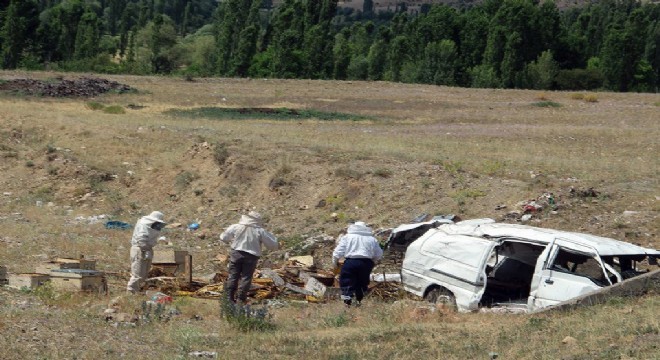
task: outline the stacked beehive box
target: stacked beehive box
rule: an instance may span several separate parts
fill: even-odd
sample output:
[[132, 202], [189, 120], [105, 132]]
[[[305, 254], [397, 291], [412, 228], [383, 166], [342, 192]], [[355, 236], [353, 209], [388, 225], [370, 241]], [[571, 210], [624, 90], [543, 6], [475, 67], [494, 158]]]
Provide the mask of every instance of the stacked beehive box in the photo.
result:
[[34, 289], [44, 284], [49, 281], [55, 289], [79, 291], [107, 292], [107, 284], [104, 272], [95, 270], [96, 264], [96, 260], [85, 259], [81, 257], [80, 259], [64, 258], [60, 258], [37, 265], [35, 273], [7, 274], [6, 267], [0, 265], [0, 284], [4, 284], [8, 283], [10, 287], [18, 289]]
[[10, 287], [17, 289], [34, 289], [37, 287], [42, 285], [49, 280], [49, 275], [34, 273], [21, 273], [17, 274], [8, 274], [8, 283]]
[[155, 249], [152, 264], [154, 268], [159, 269], [163, 273], [169, 276], [173, 276], [183, 274], [185, 270], [185, 264], [188, 251], [168, 249]]
[[50, 271], [50, 278], [54, 288], [64, 290], [80, 291], [99, 292], [107, 292], [107, 285], [105, 277], [103, 273], [95, 270], [81, 269], [77, 269], [54, 269]]
[[39, 265], [36, 272], [42, 274], [48, 275], [54, 288], [62, 290], [84, 291], [103, 292], [107, 291], [107, 285], [104, 273], [100, 271], [96, 271], [96, 261], [88, 259], [57, 258], [57, 259]]
[[49, 275], [52, 270], [67, 269], [74, 269], [95, 270], [96, 261], [88, 259], [57, 258], [57, 259], [43, 263], [37, 266], [36, 273], [39, 273]]

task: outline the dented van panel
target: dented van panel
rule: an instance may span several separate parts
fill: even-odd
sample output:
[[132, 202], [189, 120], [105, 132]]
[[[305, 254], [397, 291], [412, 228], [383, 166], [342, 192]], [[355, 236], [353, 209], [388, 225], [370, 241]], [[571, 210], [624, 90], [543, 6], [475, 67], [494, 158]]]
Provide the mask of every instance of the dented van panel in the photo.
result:
[[434, 299], [440, 294], [460, 311], [473, 311], [481, 307], [506, 307], [525, 308], [530, 311], [553, 305], [645, 273], [641, 268], [657, 264], [659, 251], [599, 236], [512, 224], [495, 223], [492, 219], [478, 219], [454, 224], [446, 224], [430, 229], [408, 245], [402, 266], [402, 282], [405, 290], [419, 296]]

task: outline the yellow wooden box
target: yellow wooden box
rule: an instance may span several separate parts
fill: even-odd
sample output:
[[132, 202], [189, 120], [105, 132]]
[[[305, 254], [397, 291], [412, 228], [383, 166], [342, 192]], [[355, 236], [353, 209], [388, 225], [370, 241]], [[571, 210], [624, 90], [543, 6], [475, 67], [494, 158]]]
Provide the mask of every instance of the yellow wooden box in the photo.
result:
[[70, 291], [105, 292], [107, 289], [107, 284], [104, 273], [96, 270], [76, 269], [55, 269], [50, 272], [51, 283], [55, 289]]
[[184, 264], [185, 258], [188, 254], [188, 251], [182, 250], [160, 249], [155, 249], [153, 258], [152, 263], [155, 264]]
[[176, 273], [180, 274], [184, 272], [185, 263], [185, 259], [189, 252], [184, 250], [162, 249], [155, 249], [152, 262], [153, 265], [170, 265], [177, 264]]

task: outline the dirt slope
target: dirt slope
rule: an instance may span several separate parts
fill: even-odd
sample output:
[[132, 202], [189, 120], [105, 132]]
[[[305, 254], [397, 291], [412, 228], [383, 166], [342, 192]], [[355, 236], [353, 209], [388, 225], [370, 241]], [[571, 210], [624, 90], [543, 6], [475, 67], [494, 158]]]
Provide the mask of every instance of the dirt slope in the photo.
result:
[[[170, 242], [195, 252], [197, 270], [211, 270], [210, 258], [227, 249], [214, 243], [219, 233], [248, 209], [260, 210], [268, 219], [268, 225], [290, 250], [307, 237], [322, 234], [337, 236], [351, 219], [368, 221], [375, 229], [393, 227], [424, 214], [454, 214], [464, 218], [487, 217], [518, 223], [526, 200], [546, 201], [545, 195], [552, 193], [559, 207], [534, 213], [530, 224], [593, 233], [657, 247], [657, 179], [657, 160], [648, 154], [658, 147], [652, 135], [658, 133], [657, 122], [649, 120], [659, 113], [654, 94], [603, 94], [595, 106], [574, 99], [567, 93], [548, 94], [519, 91], [484, 91], [398, 84], [304, 81], [215, 79], [185, 80], [117, 76], [108, 78], [138, 90], [134, 93], [58, 99], [6, 94], [0, 96], [0, 149], [2, 160], [0, 167], [0, 220], [6, 226], [18, 223], [2, 236], [3, 241], [13, 245], [3, 251], [3, 259], [17, 259], [23, 254], [40, 255], [16, 266], [27, 270], [43, 257], [81, 252], [106, 259], [108, 269], [123, 270], [128, 233], [103, 229], [102, 222], [91, 225], [88, 218], [105, 213], [111, 219], [132, 222], [155, 208], [164, 212], [170, 221], [184, 225], [164, 233]], [[366, 115], [371, 120], [343, 121], [219, 120], [175, 117], [165, 111], [204, 106], [233, 107], [283, 107]], [[530, 106], [546, 96], [563, 104], [559, 110]], [[119, 106], [123, 113], [107, 114], [95, 107]], [[191, 222], [201, 223], [200, 231], [188, 232], [184, 227]], [[599, 161], [610, 163], [600, 173], [592, 171]], [[38, 72], [27, 77], [49, 79], [55, 75]], [[4, 73], [5, 80], [27, 76], [19, 73]], [[317, 250], [325, 260], [331, 246]], [[606, 146], [610, 142], [628, 141], [613, 149]], [[607, 114], [627, 114], [617, 119], [603, 118]], [[109, 246], [107, 253], [97, 250], [100, 243]], [[623, 141], [615, 131], [632, 138]], [[600, 155], [585, 154], [586, 148]]]

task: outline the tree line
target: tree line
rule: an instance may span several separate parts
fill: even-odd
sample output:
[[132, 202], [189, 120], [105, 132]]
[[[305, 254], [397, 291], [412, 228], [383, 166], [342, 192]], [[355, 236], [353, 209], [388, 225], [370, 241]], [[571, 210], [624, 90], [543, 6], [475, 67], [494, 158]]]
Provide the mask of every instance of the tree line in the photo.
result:
[[660, 5], [629, 0], [605, 0], [561, 10], [551, 1], [539, 3], [535, 0], [486, 0], [476, 5], [459, 8], [442, 5], [424, 6], [419, 13], [409, 14], [403, 5], [388, 13], [373, 13], [373, 1], [365, 1], [364, 10], [355, 12], [338, 9], [336, 0], [286, 0], [274, 9], [270, 0], [72, 0], [0, 0], [0, 63], [2, 68], [42, 69], [140, 74], [180, 74], [192, 76], [266, 77], [353, 80], [377, 80], [484, 88], [518, 88], [560, 90], [605, 89], [615, 91], [657, 92], [660, 86]]

